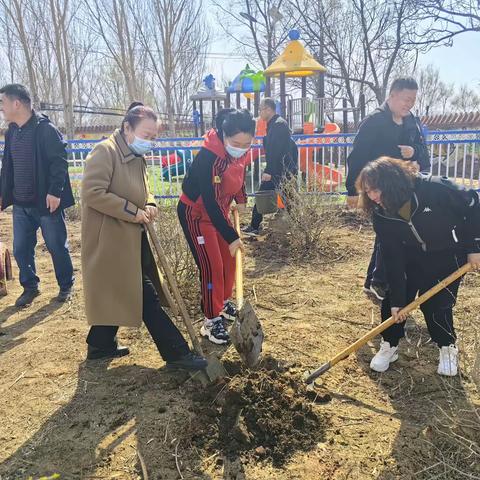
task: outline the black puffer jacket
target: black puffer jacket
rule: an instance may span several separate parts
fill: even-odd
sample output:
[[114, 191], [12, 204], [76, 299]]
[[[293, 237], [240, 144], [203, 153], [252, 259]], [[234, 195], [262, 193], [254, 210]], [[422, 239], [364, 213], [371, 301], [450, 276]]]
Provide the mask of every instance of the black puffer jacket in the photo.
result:
[[445, 178], [419, 174], [415, 182], [414, 192], [412, 196], [412, 216], [409, 222], [398, 216], [390, 216], [379, 206], [373, 214], [373, 225], [381, 246], [391, 292], [391, 304], [400, 307], [405, 305], [406, 285], [405, 277], [406, 265], [410, 258], [423, 253], [458, 250], [468, 253], [480, 253], [480, 197], [478, 192], [466, 189]]

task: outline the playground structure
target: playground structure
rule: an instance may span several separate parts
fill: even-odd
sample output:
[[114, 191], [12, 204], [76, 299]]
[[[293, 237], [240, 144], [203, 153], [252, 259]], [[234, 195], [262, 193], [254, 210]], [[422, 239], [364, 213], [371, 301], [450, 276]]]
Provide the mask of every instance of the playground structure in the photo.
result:
[[[244, 107], [246, 98], [246, 108], [251, 111], [254, 117], [258, 117], [260, 100], [262, 95], [271, 96], [273, 82], [278, 81], [279, 85], [279, 98], [278, 113], [286, 119], [292, 131], [297, 134], [307, 134], [322, 133], [326, 123], [334, 123], [334, 112], [344, 112], [343, 126], [348, 125], [348, 119], [346, 115], [349, 111], [359, 110], [364, 114], [364, 105], [357, 109], [349, 109], [345, 101], [340, 109], [335, 109], [334, 99], [315, 97], [308, 97], [307, 82], [308, 78], [326, 73], [326, 68], [318, 62], [306, 49], [300, 40], [300, 31], [292, 30], [289, 34], [289, 40], [284, 50], [264, 71], [255, 71], [247, 65], [222, 92], [215, 88], [215, 78], [210, 74], [204, 80], [204, 87], [190, 98], [193, 102], [193, 119], [196, 126], [196, 134], [203, 135], [210, 126], [205, 120], [204, 110], [204, 102], [211, 104], [211, 115], [209, 119], [213, 119], [218, 108]], [[288, 79], [301, 79], [301, 87], [292, 89], [293, 93], [287, 93], [286, 83]], [[295, 92], [301, 93], [298, 98], [294, 97]]]
[[[338, 160], [334, 163], [330, 157], [327, 166], [325, 163], [324, 147], [331, 144], [332, 138], [328, 135], [336, 135], [340, 133], [340, 129], [338, 125], [334, 123], [326, 123], [322, 136], [301, 138], [297, 141], [299, 156], [299, 169], [306, 184], [308, 191], [336, 192], [342, 184], [343, 176], [339, 169], [339, 164]], [[309, 147], [301, 145], [310, 145]]]
[[258, 117], [259, 112], [260, 96], [266, 89], [266, 78], [264, 72], [260, 71], [256, 72], [247, 64], [244, 70], [240, 72], [226, 89], [226, 106], [231, 105], [231, 100], [230, 95], [235, 93], [236, 99], [236, 108], [241, 108], [241, 99], [242, 93], [247, 101], [247, 109], [251, 112], [252, 100], [253, 97], [253, 112], [254, 117]]
[[[313, 98], [309, 99], [307, 96], [307, 78], [318, 74], [322, 74], [326, 72], [326, 68], [315, 60], [299, 40], [301, 34], [296, 30], [292, 30], [289, 34], [290, 41], [286, 46], [284, 50], [274, 62], [265, 70], [265, 74], [269, 80], [278, 77], [280, 85], [280, 115], [284, 116], [288, 121], [292, 130], [297, 131], [299, 126], [304, 129], [306, 128], [303, 133], [314, 133], [315, 127], [320, 128], [325, 124], [325, 112], [327, 103], [324, 98]], [[289, 99], [287, 112], [286, 78], [301, 78], [301, 97], [298, 99]], [[267, 95], [270, 94], [271, 81], [267, 83]]]
[[[279, 79], [279, 103], [277, 111], [286, 119], [293, 132], [307, 136], [299, 142], [299, 168], [308, 183], [314, 182], [319, 190], [336, 191], [344, 178], [331, 162], [318, 168], [316, 159], [320, 157], [323, 146], [331, 140], [325, 137], [317, 137], [315, 133], [334, 134], [340, 133], [340, 127], [333, 122], [334, 105], [332, 99], [307, 97], [307, 79], [315, 75], [320, 75], [326, 72], [326, 68], [318, 62], [305, 48], [301, 42], [299, 30], [292, 30], [289, 34], [289, 41], [284, 50], [264, 72], [252, 70], [248, 64], [234, 79], [223, 93], [216, 89], [214, 76], [208, 75], [204, 80], [204, 88], [191, 97], [193, 104], [193, 117], [196, 134], [203, 135], [208, 127], [204, 114], [204, 102], [210, 103], [212, 124], [216, 111], [223, 107], [228, 108], [233, 105], [237, 108], [242, 108], [242, 95], [246, 100], [246, 107], [254, 116], [258, 118], [261, 95], [270, 96], [272, 81]], [[286, 78], [301, 78], [300, 98], [293, 98], [286, 93]], [[266, 125], [260, 118], [257, 122], [257, 138], [266, 135]], [[260, 149], [253, 149], [255, 160], [264, 152]], [[169, 168], [178, 171], [177, 162], [169, 164]], [[181, 152], [176, 152], [173, 158], [176, 159], [181, 156]], [[255, 165], [256, 173], [260, 169]], [[327, 117], [331, 118], [330, 123]]]
[[[193, 120], [195, 128], [195, 136], [199, 137], [199, 130], [201, 135], [205, 134], [204, 107], [204, 102], [211, 103], [211, 113], [212, 123], [217, 111], [221, 109], [224, 102], [225, 104], [226, 94], [216, 89], [215, 80], [212, 74], [209, 74], [203, 81], [204, 88], [202, 88], [195, 94], [190, 97], [190, 98], [193, 103]], [[199, 108], [197, 111], [197, 101]]]

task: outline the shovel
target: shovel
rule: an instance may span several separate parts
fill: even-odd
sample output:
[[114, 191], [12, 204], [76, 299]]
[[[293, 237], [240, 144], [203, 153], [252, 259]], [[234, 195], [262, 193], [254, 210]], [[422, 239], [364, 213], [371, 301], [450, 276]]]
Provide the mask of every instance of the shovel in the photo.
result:
[[[390, 317], [389, 319], [383, 322], [338, 354], [328, 362], [313, 372], [308, 372], [305, 382], [310, 385], [316, 379], [335, 365], [346, 358], [376, 336], [391, 326], [395, 323], [394, 317]], [[417, 308], [436, 294], [467, 273], [471, 270], [471, 265], [467, 263], [412, 302], [402, 309], [400, 313], [408, 314]]]
[[[215, 382], [229, 375], [223, 365], [215, 355], [206, 356], [203, 351], [197, 337], [189, 314], [180, 292], [174, 276], [170, 268], [165, 254], [152, 224], [146, 224], [147, 229], [155, 249], [161, 269], [165, 275], [172, 294], [162, 281], [162, 288], [170, 307], [175, 315], [180, 314], [186, 327], [196, 353], [206, 358], [208, 363], [205, 373], [209, 381]], [[196, 372], [192, 376], [200, 375], [200, 380], [204, 383], [200, 373]]]
[[7, 281], [12, 280], [13, 278], [11, 260], [10, 254], [8, 249], [4, 247], [0, 241], [0, 296], [5, 296], [8, 294]]
[[[231, 328], [230, 335], [233, 345], [246, 365], [251, 368], [258, 364], [264, 338], [263, 330], [259, 320], [249, 301], [244, 299], [243, 286], [243, 272], [242, 253], [240, 249], [236, 250], [236, 261], [235, 284], [237, 307], [237, 316]], [[234, 220], [236, 232], [240, 235], [240, 223], [238, 210], [234, 209]]]

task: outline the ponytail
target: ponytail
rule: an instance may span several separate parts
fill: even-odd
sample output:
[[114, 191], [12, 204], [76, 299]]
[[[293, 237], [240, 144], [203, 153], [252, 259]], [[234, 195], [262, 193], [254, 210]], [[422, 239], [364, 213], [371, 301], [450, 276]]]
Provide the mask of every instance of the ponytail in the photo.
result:
[[158, 118], [155, 112], [149, 107], [144, 106], [141, 102], [136, 101], [131, 103], [127, 110], [124, 118], [121, 125], [121, 133], [124, 133], [125, 125], [127, 122], [133, 130], [143, 119], [148, 118], [153, 120], [156, 122]]

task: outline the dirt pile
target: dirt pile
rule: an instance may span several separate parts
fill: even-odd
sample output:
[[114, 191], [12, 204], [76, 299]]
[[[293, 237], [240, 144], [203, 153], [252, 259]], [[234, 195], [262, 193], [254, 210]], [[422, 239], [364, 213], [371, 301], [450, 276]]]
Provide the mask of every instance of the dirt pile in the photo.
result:
[[335, 220], [338, 227], [348, 227], [356, 229], [363, 227], [372, 228], [372, 224], [369, 217], [355, 210], [350, 210], [345, 208], [343, 209], [339, 209], [335, 214]]
[[275, 466], [281, 466], [297, 451], [307, 451], [323, 440], [327, 423], [321, 414], [320, 408], [314, 404], [328, 402], [331, 398], [324, 392], [309, 392], [303, 384], [299, 372], [278, 365], [276, 361], [267, 358], [258, 371], [241, 370], [227, 382], [212, 388], [202, 400], [203, 408], [200, 408], [200, 414], [209, 418], [211, 423], [202, 422], [207, 427], [196, 434], [192, 440], [199, 447], [209, 452], [220, 452], [228, 458], [242, 457], [246, 459], [253, 457], [270, 461]]

